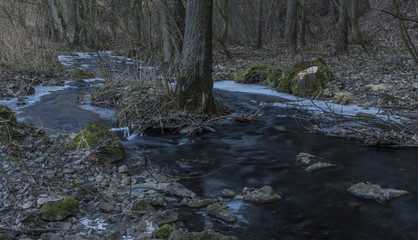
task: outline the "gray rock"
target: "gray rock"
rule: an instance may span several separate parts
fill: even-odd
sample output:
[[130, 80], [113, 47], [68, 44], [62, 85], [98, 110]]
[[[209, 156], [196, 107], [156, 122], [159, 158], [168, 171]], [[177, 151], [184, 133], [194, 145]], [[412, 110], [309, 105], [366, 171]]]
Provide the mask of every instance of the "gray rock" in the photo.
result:
[[379, 185], [378, 185], [370, 183], [359, 182], [361, 183], [354, 184], [349, 187], [347, 191], [348, 191], [352, 194], [358, 197], [366, 199], [373, 199], [381, 203], [387, 201], [389, 201], [407, 194], [409, 194], [409, 192], [404, 190], [398, 190], [390, 188], [383, 188]]
[[219, 202], [217, 203], [216, 203], [209, 205], [206, 209], [209, 215], [231, 223], [236, 221], [236, 217], [235, 214], [225, 209], [228, 207], [223, 202]]
[[185, 187], [181, 184], [177, 182], [163, 183], [157, 183], [149, 182], [147, 183], [142, 183], [132, 186], [133, 189], [138, 188], [144, 188], [162, 191], [167, 194], [183, 197], [187, 197], [192, 198], [196, 197], [196, 194], [190, 190]]
[[260, 204], [264, 204], [273, 203], [278, 201], [282, 199], [281, 195], [276, 194], [271, 186], [264, 186], [264, 187], [244, 193], [243, 200], [247, 202], [255, 203]]
[[118, 168], [118, 172], [122, 174], [126, 174], [129, 173], [129, 168], [125, 165], [123, 165]]
[[78, 212], [79, 204], [74, 198], [68, 196], [61, 200], [52, 202], [48, 202], [44, 205], [42, 207], [40, 210], [40, 217], [45, 220], [50, 221], [60, 221], [64, 219], [69, 216], [74, 215]]
[[236, 193], [231, 190], [227, 189], [224, 189], [221, 194], [221, 197], [226, 198], [231, 198], [235, 197]]
[[219, 233], [215, 232], [211, 230], [207, 230], [202, 232], [185, 232], [178, 230], [176, 230], [170, 234], [169, 240], [220, 240], [237, 240], [237, 238], [235, 237], [229, 236], [225, 236]]
[[193, 198], [195, 199], [192, 199], [187, 202], [187, 206], [191, 208], [200, 208], [205, 207], [207, 206], [216, 203], [213, 200], [209, 199], [199, 199]]
[[158, 225], [154, 222], [147, 220], [143, 221], [141, 221], [135, 228], [136, 231], [139, 232], [149, 234], [147, 235], [152, 236], [152, 233], [158, 229]]
[[331, 168], [336, 167], [336, 165], [328, 163], [322, 162], [316, 162], [318, 163], [314, 163], [308, 166], [305, 170], [305, 171], [309, 172], [313, 172], [319, 170], [327, 168]]
[[178, 214], [172, 210], [170, 209], [166, 209], [168, 210], [160, 211], [158, 212], [147, 219], [148, 221], [153, 222], [160, 226], [164, 224], [170, 223], [174, 222], [178, 220]]
[[302, 152], [298, 154], [296, 158], [299, 164], [304, 165], [306, 166], [311, 164], [314, 161], [310, 158], [315, 158], [315, 156], [311, 154]]

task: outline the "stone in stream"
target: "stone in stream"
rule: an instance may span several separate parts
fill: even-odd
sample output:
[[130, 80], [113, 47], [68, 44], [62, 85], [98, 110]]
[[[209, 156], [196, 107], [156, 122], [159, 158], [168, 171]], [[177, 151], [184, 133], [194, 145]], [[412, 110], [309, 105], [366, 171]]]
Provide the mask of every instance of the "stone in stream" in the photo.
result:
[[215, 203], [214, 200], [210, 199], [199, 199], [196, 198], [192, 199], [187, 202], [187, 206], [191, 208], [200, 208], [205, 207], [207, 206]]
[[316, 156], [313, 155], [308, 153], [306, 153], [302, 152], [298, 154], [296, 158], [298, 163], [304, 166], [308, 166], [305, 169], [306, 172], [312, 172], [323, 169], [328, 168], [332, 168], [337, 166], [335, 165], [330, 163], [322, 162], [315, 160]]
[[175, 231], [171, 233], [170, 237], [167, 239], [172, 240], [237, 240], [237, 238], [232, 236], [225, 236], [212, 230], [208, 230], [201, 232], [184, 232], [180, 230], [175, 230]]
[[274, 203], [282, 199], [281, 195], [276, 194], [271, 186], [264, 186], [264, 187], [254, 190], [245, 190], [249, 188], [244, 188], [243, 199], [244, 201], [259, 204], [265, 204]]
[[236, 196], [236, 193], [231, 190], [227, 189], [224, 189], [221, 193], [221, 197], [226, 198], [232, 198]]
[[218, 202], [210, 205], [206, 208], [207, 211], [210, 216], [218, 218], [227, 222], [231, 223], [236, 221], [236, 217], [235, 214], [227, 210], [226, 211], [227, 205], [222, 202]]
[[131, 207], [131, 210], [143, 213], [147, 213], [154, 212], [155, 210], [152, 206], [147, 200], [141, 198], [137, 200], [136, 200]]
[[170, 209], [169, 209], [162, 211], [158, 211], [158, 212], [151, 216], [147, 219], [145, 220], [156, 223], [157, 225], [161, 225], [170, 223], [174, 222], [178, 220], [178, 214], [172, 210]]
[[383, 188], [379, 185], [370, 183], [359, 182], [359, 183], [351, 185], [348, 189], [347, 191], [356, 196], [361, 198], [368, 199], [373, 199], [379, 202], [380, 203], [387, 201], [389, 201], [407, 194], [409, 194], [409, 192], [404, 190], [398, 190], [390, 188]]
[[60, 221], [64, 219], [69, 216], [74, 215], [77, 213], [79, 207], [79, 203], [75, 199], [70, 196], [67, 196], [63, 199], [58, 201], [48, 202], [40, 209], [40, 216], [43, 220], [52, 221]]

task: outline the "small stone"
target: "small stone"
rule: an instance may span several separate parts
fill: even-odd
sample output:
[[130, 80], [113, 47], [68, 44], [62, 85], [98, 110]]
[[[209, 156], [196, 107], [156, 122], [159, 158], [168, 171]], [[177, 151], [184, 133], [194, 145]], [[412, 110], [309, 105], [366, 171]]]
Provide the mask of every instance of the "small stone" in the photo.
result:
[[210, 216], [218, 218], [227, 222], [231, 223], [236, 221], [236, 217], [235, 214], [225, 209], [228, 208], [226, 207], [228, 206], [221, 202], [219, 202], [209, 205], [206, 209], [207, 211]]
[[168, 210], [160, 211], [158, 212], [146, 220], [153, 222], [154, 222], [158, 225], [161, 225], [170, 223], [174, 222], [178, 220], [178, 214], [172, 210], [170, 209], [166, 209]]
[[155, 210], [147, 200], [141, 198], [137, 200], [136, 200], [132, 206], [131, 205], [131, 209], [132, 211], [145, 212], [154, 212]]
[[282, 199], [280, 195], [276, 194], [271, 186], [264, 186], [262, 188], [250, 191], [245, 192], [244, 197], [244, 201], [249, 202], [260, 204], [264, 204], [273, 203], [278, 201]]
[[74, 173], [74, 169], [72, 168], [64, 168], [63, 173], [66, 174], [73, 174]]
[[231, 190], [227, 189], [224, 189], [221, 194], [221, 197], [226, 198], [231, 198], [235, 197], [236, 193]]
[[35, 163], [40, 163], [44, 162], [45, 158], [46, 157], [39, 157], [35, 159], [32, 161]]
[[118, 172], [122, 174], [126, 174], [129, 173], [129, 168], [125, 165], [123, 165], [118, 168]]
[[192, 200], [188, 201], [187, 206], [191, 208], [200, 208], [205, 207], [207, 206], [216, 203], [211, 199], [198, 199], [194, 198], [196, 199], [190, 199]]
[[311, 158], [314, 158], [315, 156], [311, 154], [302, 152], [298, 154], [296, 158], [298, 162], [302, 165], [310, 165], [312, 162]]
[[336, 167], [336, 165], [328, 163], [322, 162], [318, 162], [313, 164], [312, 164], [308, 166], [305, 170], [307, 172], [312, 172], [323, 169], [327, 168], [331, 168]]
[[27, 209], [33, 206], [34, 203], [32, 201], [28, 201], [24, 203], [22, 207], [23, 209]]
[[381, 203], [387, 201], [389, 201], [407, 194], [409, 194], [410, 193], [404, 190], [398, 190], [390, 188], [383, 188], [379, 185], [370, 183], [359, 182], [361, 183], [354, 184], [349, 187], [347, 191], [356, 196], [361, 198], [368, 199], [373, 199]]

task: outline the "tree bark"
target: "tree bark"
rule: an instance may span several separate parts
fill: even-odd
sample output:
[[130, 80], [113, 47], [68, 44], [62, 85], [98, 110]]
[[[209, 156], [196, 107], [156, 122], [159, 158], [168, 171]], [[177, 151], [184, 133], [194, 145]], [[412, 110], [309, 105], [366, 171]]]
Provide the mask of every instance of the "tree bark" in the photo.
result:
[[257, 38], [256, 47], [257, 49], [261, 49], [262, 47], [262, 40], [263, 36], [262, 34], [263, 16], [263, 0], [259, 0], [258, 3], [258, 7], [259, 7], [258, 11], [257, 24]]
[[347, 52], [348, 46], [348, 36], [347, 31], [348, 33], [347, 18], [348, 20], [347, 11], [347, 0], [340, 0], [339, 13], [338, 31], [337, 40], [337, 54], [343, 54]]
[[187, 2], [186, 25], [181, 64], [180, 70], [180, 74], [177, 85], [177, 103], [180, 108], [186, 110], [201, 110], [206, 113], [216, 113], [216, 108], [212, 93], [213, 86], [212, 73], [212, 23], [213, 1], [189, 0]]
[[359, 4], [358, 0], [352, 0], [351, 4], [352, 20], [352, 33], [353, 41], [356, 43], [360, 43], [362, 42], [361, 35], [358, 22], [359, 14]]
[[297, 46], [297, 0], [287, 0], [286, 20], [285, 37], [285, 48], [292, 51], [296, 50]]
[[306, 23], [307, 25], [306, 16], [306, 8], [305, 10], [306, 5], [306, 1], [304, 0], [300, 0], [300, 5], [301, 3], [300, 10], [300, 28], [299, 41], [301, 46], [304, 47], [305, 47], [306, 43]]

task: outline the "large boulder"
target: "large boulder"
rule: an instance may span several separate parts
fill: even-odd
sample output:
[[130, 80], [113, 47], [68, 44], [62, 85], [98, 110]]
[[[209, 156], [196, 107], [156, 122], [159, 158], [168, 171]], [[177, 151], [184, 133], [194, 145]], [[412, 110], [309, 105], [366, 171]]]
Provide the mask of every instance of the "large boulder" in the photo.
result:
[[80, 132], [74, 135], [72, 139], [67, 143], [65, 144], [64, 149], [67, 150], [93, 150], [98, 151], [99, 156], [99, 160], [108, 163], [114, 162], [125, 158], [126, 154], [123, 146], [120, 140], [116, 134], [108, 129], [104, 126], [100, 124], [90, 124]]
[[62, 199], [57, 201], [47, 202], [40, 210], [40, 216], [43, 220], [52, 221], [60, 221], [64, 219], [69, 216], [72, 216], [76, 214], [79, 208], [79, 204], [75, 199], [70, 196], [67, 196]]
[[321, 93], [323, 89], [325, 89], [329, 81], [332, 81], [334, 78], [334, 74], [322, 58], [317, 59], [312, 61], [305, 61], [295, 62], [290, 70], [285, 72], [283, 76], [278, 81], [277, 90], [282, 92], [291, 93], [298, 96], [309, 97], [316, 96]]
[[12, 111], [8, 107], [4, 105], [0, 105], [0, 143], [5, 144], [9, 143], [15, 140], [21, 140], [23, 139], [25, 135], [24, 133], [25, 125], [18, 123]]
[[169, 240], [237, 240], [237, 238], [235, 237], [229, 236], [225, 236], [219, 233], [215, 232], [211, 230], [207, 230], [202, 232], [185, 232], [178, 230], [176, 230], [171, 233]]

